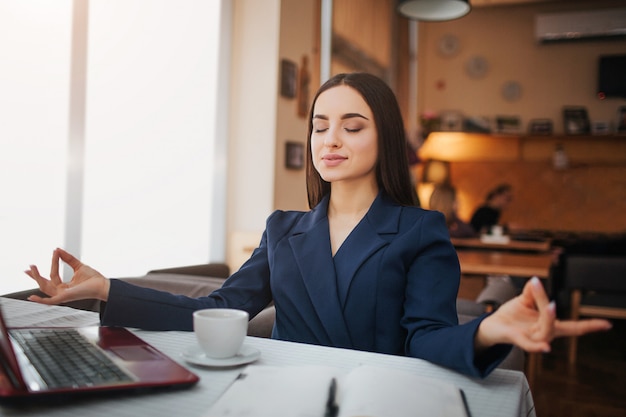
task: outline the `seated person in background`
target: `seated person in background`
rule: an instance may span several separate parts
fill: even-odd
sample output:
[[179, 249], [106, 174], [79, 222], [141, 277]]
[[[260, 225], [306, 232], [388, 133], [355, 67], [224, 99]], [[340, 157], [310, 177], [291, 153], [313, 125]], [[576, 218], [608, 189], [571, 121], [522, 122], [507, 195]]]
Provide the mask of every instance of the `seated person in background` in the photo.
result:
[[[150, 330], [193, 330], [193, 311], [204, 308], [227, 307], [245, 310], [253, 317], [274, 301], [276, 316], [271, 336], [276, 339], [421, 358], [468, 375], [484, 377], [497, 367], [515, 344], [528, 351], [547, 352], [554, 337], [578, 335], [611, 328], [609, 321], [597, 319], [570, 321], [557, 320], [555, 306], [549, 299], [538, 279], [531, 280], [521, 294], [503, 305], [493, 313], [459, 325], [456, 304], [460, 278], [459, 262], [441, 213], [417, 207], [409, 174], [404, 125], [394, 93], [383, 80], [367, 73], [337, 74], [321, 86], [314, 98], [308, 122], [306, 179], [310, 211], [276, 211], [269, 216], [259, 245], [245, 264], [225, 281], [222, 287], [203, 297], [193, 298], [136, 286], [124, 281], [107, 278], [62, 249], [54, 250], [49, 279], [42, 276], [34, 264], [26, 272], [48, 297], [31, 296], [29, 300], [47, 304], [56, 304], [81, 299], [98, 299], [106, 303], [101, 308], [101, 325], [135, 327]], [[70, 282], [63, 282], [59, 274], [60, 261], [67, 263], [75, 271]]]
[[512, 185], [504, 183], [499, 185], [489, 192], [485, 200], [484, 204], [477, 208], [471, 218], [470, 222], [476, 233], [487, 233], [491, 230], [491, 226], [498, 225], [502, 211], [509, 205], [513, 198]]
[[475, 237], [476, 233], [472, 226], [458, 217], [457, 210], [458, 205], [456, 197], [456, 189], [452, 186], [448, 184], [438, 184], [435, 188], [430, 197], [429, 204], [429, 209], [439, 211], [444, 214], [445, 218], [451, 237], [462, 238]]
[[[457, 208], [456, 189], [452, 186], [448, 184], [441, 184], [436, 186], [429, 200], [429, 209], [439, 211], [443, 213], [445, 217], [451, 237], [463, 238], [472, 237], [477, 235], [473, 227], [459, 218], [457, 214]], [[519, 291], [508, 276], [492, 276], [488, 276], [486, 285], [475, 301], [487, 305], [491, 309], [496, 308], [503, 304], [510, 299], [518, 295]]]

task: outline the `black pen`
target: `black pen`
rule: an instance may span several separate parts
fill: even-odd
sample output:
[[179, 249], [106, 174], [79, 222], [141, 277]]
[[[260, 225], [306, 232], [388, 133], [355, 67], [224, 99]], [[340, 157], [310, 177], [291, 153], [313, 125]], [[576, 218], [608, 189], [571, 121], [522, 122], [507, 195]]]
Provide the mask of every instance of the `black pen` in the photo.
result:
[[332, 378], [329, 389], [328, 400], [327, 398], [326, 409], [324, 417], [336, 417], [338, 412], [338, 406], [336, 402], [337, 383], [336, 378]]

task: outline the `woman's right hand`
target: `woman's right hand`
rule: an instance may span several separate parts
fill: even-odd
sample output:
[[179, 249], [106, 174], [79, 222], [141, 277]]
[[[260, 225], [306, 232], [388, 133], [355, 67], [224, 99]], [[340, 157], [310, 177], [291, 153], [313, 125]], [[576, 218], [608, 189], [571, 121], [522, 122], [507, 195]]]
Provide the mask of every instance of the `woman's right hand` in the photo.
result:
[[[88, 266], [83, 264], [75, 257], [62, 249], [56, 248], [53, 253], [50, 275], [49, 279], [41, 276], [37, 267], [33, 264], [25, 273], [37, 282], [39, 289], [50, 297], [40, 297], [34, 294], [28, 298], [31, 301], [50, 305], [85, 299], [98, 299], [104, 301], [108, 299], [110, 285], [110, 281], [97, 271]], [[60, 260], [68, 264], [73, 269], [74, 274], [69, 282], [63, 282], [59, 274], [59, 266]]]

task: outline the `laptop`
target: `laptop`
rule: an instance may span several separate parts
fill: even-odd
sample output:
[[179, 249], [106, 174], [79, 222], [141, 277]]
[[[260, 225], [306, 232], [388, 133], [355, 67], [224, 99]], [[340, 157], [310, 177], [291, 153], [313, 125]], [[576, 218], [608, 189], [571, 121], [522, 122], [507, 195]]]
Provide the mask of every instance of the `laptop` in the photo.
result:
[[199, 377], [126, 329], [119, 327], [94, 326], [71, 328], [30, 327], [8, 328], [0, 308], [0, 402], [12, 402], [53, 399], [69, 395], [120, 392], [137, 390], [191, 387], [199, 381]]

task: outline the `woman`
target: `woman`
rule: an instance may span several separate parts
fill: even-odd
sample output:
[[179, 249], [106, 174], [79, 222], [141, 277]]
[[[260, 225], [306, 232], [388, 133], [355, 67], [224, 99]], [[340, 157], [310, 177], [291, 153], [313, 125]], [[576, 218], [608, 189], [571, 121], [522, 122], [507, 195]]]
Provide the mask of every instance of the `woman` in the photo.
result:
[[[227, 307], [247, 310], [252, 318], [273, 300], [276, 308], [276, 320], [271, 337], [278, 339], [418, 357], [475, 376], [486, 376], [506, 356], [512, 343], [530, 351], [547, 351], [553, 337], [610, 328], [608, 321], [596, 320], [567, 323], [555, 320], [555, 310], [537, 280], [527, 286], [521, 296], [503, 306], [496, 313], [458, 326], [455, 302], [460, 276], [458, 259], [449, 239], [444, 219], [440, 213], [416, 208], [407, 163], [404, 127], [394, 94], [382, 80], [367, 74], [340, 74], [327, 81], [314, 96], [307, 142], [307, 187], [311, 212], [276, 211], [268, 218], [261, 242], [248, 261], [217, 290], [208, 296], [195, 299], [134, 286], [119, 280], [106, 278], [63, 250], [57, 249], [53, 255], [50, 280], [42, 277], [34, 265], [27, 272], [50, 298], [31, 297], [32, 301], [50, 304], [94, 297], [105, 302], [101, 316], [102, 324], [158, 330], [192, 330], [192, 311], [202, 308]], [[75, 270], [70, 283], [62, 283], [58, 273], [60, 259]]]
[[491, 227], [499, 223], [502, 211], [510, 204], [513, 198], [513, 190], [511, 184], [504, 183], [497, 186], [488, 193], [483, 204], [477, 208], [471, 218], [470, 222], [476, 233], [488, 233], [491, 229]]
[[429, 200], [429, 209], [438, 211], [444, 214], [445, 220], [451, 237], [462, 238], [474, 237], [476, 234], [474, 230], [470, 224], [465, 222], [458, 217], [457, 210], [457, 206], [456, 189], [448, 184], [439, 184], [434, 189]]

